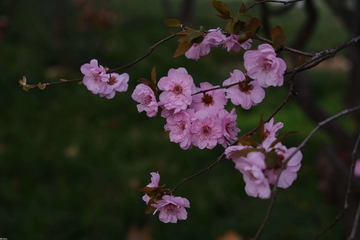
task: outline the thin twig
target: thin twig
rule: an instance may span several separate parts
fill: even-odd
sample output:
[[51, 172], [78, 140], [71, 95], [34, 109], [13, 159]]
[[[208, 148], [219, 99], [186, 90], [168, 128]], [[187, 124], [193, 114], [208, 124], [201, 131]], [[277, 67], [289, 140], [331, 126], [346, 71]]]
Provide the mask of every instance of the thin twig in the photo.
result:
[[[349, 204], [348, 202], [351, 191], [350, 191], [352, 179], [353, 179], [354, 172], [357, 154], [359, 148], [360, 140], [360, 135], [359, 133], [357, 140], [356, 140], [354, 148], [352, 152], [351, 159], [351, 165], [350, 172], [348, 180], [346, 192], [344, 202], [344, 206], [343, 208], [333, 221], [326, 227], [313, 238], [313, 240], [317, 239], [328, 231], [340, 220], [343, 215], [347, 212]], [[358, 106], [356, 110], [360, 109], [360, 106]]]
[[[286, 50], [286, 51], [294, 53], [308, 57], [312, 57], [316, 56], [316, 53], [310, 53], [298, 50], [293, 48], [287, 47], [282, 45], [281, 47], [280, 45], [280, 49]], [[252, 38], [255, 39], [256, 39], [269, 44], [273, 44], [273, 41], [270, 40], [262, 37], [258, 35], [253, 35]]]
[[173, 34], [159, 41], [155, 44], [149, 48], [149, 50], [141, 57], [130, 63], [117, 68], [111, 69], [108, 71], [107, 72], [109, 73], [118, 71], [129, 67], [133, 65], [134, 65], [142, 60], [148, 56], [154, 51], [156, 47], [165, 42], [171, 39], [176, 36], [177, 36], [177, 34]]
[[355, 238], [356, 233], [357, 231], [358, 225], [360, 214], [360, 200], [359, 202], [356, 214], [354, 220], [353, 226], [350, 236], [349, 235], [348, 240], [354, 240]]
[[280, 3], [285, 5], [292, 4], [298, 2], [303, 1], [305, 0], [298, 0], [286, 1], [270, 0], [263, 0], [261, 1], [255, 2], [246, 9], [246, 11], [247, 11], [255, 6], [259, 4], [266, 3]]
[[[348, 114], [355, 111], [360, 110], [360, 106], [356, 106], [356, 107], [351, 108], [343, 111], [326, 119], [318, 124], [309, 134], [303, 141], [283, 162], [278, 172], [278, 175], [274, 184], [274, 186], [272, 190], [272, 199], [267, 212], [261, 225], [258, 230], [254, 239], [255, 240], [260, 236], [272, 212], [275, 203], [275, 199], [277, 194], [277, 186], [281, 175], [287, 164], [296, 153], [302, 149], [312, 136], [322, 127], [332, 121], [340, 117]], [[360, 135], [359, 138], [356, 142], [354, 150], [355, 149], [357, 149], [360, 139]], [[337, 219], [335, 223], [330, 225], [324, 232], [331, 228], [338, 220]], [[322, 233], [318, 236], [320, 236], [324, 233]]]
[[199, 175], [204, 172], [209, 170], [216, 165], [222, 160], [225, 153], [224, 151], [217, 159], [217, 160], [205, 168], [198, 172], [184, 179], [169, 192], [170, 194], [174, 192], [176, 189], [189, 180]]

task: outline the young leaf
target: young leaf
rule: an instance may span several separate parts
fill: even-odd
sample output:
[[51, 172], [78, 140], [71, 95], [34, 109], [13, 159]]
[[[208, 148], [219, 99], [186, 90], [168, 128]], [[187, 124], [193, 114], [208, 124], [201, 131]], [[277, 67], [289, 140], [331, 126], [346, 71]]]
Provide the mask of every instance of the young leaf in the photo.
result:
[[278, 36], [277, 34], [274, 40], [272, 45], [275, 50], [275, 51], [279, 49], [283, 44], [286, 40], [287, 38], [288, 37], [282, 34], [279, 34]]
[[256, 148], [244, 148], [244, 149], [237, 151], [231, 154], [231, 158], [247, 157], [248, 153], [253, 152], [261, 152], [261, 150]]
[[40, 90], [44, 90], [45, 89], [47, 85], [46, 84], [42, 84], [40, 81], [37, 85], [37, 86]]
[[239, 13], [244, 13], [248, 10], [247, 9], [244, 3], [243, 4], [242, 2], [241, 7], [239, 11]]
[[193, 43], [195, 39], [200, 38], [201, 38], [201, 42], [202, 40], [202, 36], [204, 33], [200, 31], [192, 31], [188, 33], [186, 37], [187, 42], [190, 43], [192, 42]]
[[263, 116], [263, 112], [260, 117], [260, 119], [258, 127], [260, 142], [263, 142], [264, 138], [265, 140], [264, 129], [264, 125]]
[[274, 27], [271, 31], [271, 34], [270, 34], [272, 41], [275, 41], [275, 37], [278, 35], [284, 35], [284, 31], [283, 30], [280, 26], [278, 26]]
[[259, 144], [255, 141], [249, 136], [245, 136], [238, 139], [238, 144], [240, 144], [244, 146], [254, 146], [254, 147], [258, 145]]
[[211, 3], [211, 4], [217, 11], [223, 15], [229, 15], [230, 17], [230, 12], [227, 6], [227, 5], [220, 1], [214, 0]]
[[179, 20], [175, 19], [168, 19], [164, 21], [165, 24], [170, 27], [179, 27], [181, 26], [181, 22]]
[[156, 80], [157, 82], [156, 77], [156, 69], [155, 65], [152, 69], [151, 73], [151, 77], [152, 83], [156, 85]]
[[[178, 47], [175, 52], [173, 57], [175, 58], [184, 54], [190, 49], [193, 44], [194, 43], [188, 42], [187, 41], [186, 37], [181, 37], [179, 40], [180, 42]], [[181, 38], [181, 42], [180, 40]]]
[[276, 152], [275, 151], [271, 151], [271, 152], [265, 154], [265, 163], [268, 168], [274, 168], [278, 166], [278, 162], [279, 158]]
[[247, 32], [240, 34], [238, 38], [238, 42], [241, 44], [245, 42], [252, 37], [254, 33], [250, 31], [247, 31]]
[[296, 133], [296, 131], [293, 131], [289, 132], [282, 136], [278, 137], [275, 141], [271, 143], [270, 148], [274, 147], [277, 143], [281, 142], [286, 139], [289, 135]]

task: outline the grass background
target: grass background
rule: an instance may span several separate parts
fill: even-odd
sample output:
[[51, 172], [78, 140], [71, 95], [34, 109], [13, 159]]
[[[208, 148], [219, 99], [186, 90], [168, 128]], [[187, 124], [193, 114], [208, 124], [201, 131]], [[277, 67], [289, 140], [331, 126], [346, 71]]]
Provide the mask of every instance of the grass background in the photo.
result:
[[[99, 59], [100, 64], [113, 68], [129, 63], [144, 54], [151, 45], [170, 34], [171, 29], [163, 25], [164, 18], [159, 1], [46, 1], [4, 0], [0, 3], [0, 15], [9, 17], [9, 23], [0, 42], [0, 106], [1, 110], [0, 127], [0, 237], [11, 239], [137, 239], [195, 239], [217, 239], [232, 230], [246, 239], [254, 235], [265, 214], [269, 201], [251, 198], [244, 193], [244, 182], [231, 161], [224, 161], [216, 167], [183, 185], [175, 193], [191, 201], [188, 219], [177, 224], [163, 224], [158, 220], [158, 216], [144, 215], [145, 206], [137, 189], [149, 184], [151, 171], [160, 171], [161, 182], [173, 187], [184, 178], [207, 166], [219, 156], [224, 149], [182, 151], [177, 144], [170, 143], [167, 134], [163, 130], [164, 118], [148, 119], [143, 113], [138, 115], [135, 102], [129, 97], [139, 77], [149, 78], [152, 66], [157, 66], [158, 77], [166, 75], [169, 68], [185, 67], [198, 84], [204, 80], [217, 85], [229, 76], [229, 72], [242, 66], [242, 54], [229, 54], [221, 49], [213, 49], [211, 54], [196, 62], [180, 57], [173, 60], [172, 55], [176, 48], [177, 42], [173, 40], [162, 45], [148, 58], [126, 70], [131, 78], [129, 91], [109, 100], [90, 94], [83, 85], [65, 84], [48, 87], [45, 91], [35, 90], [26, 93], [18, 86], [18, 79], [25, 75], [30, 83], [56, 81], [60, 78], [81, 78], [79, 67], [93, 58]], [[280, 190], [273, 213], [261, 239], [308, 239], [334, 219], [337, 210], [325, 201], [319, 192], [317, 175], [315, 169], [316, 156], [321, 145], [332, 142], [320, 131], [304, 149], [303, 165], [293, 186], [286, 190]], [[327, 66], [309, 71], [314, 80], [314, 86], [318, 91], [318, 101], [328, 110], [334, 113], [341, 109], [344, 92], [342, 88], [346, 71]], [[316, 6], [320, 9], [320, 22], [306, 51], [318, 51], [335, 46], [348, 38], [347, 34], [325, 6], [319, 1]], [[269, 115], [286, 97], [286, 89], [272, 88], [266, 90], [267, 95], [265, 101], [249, 111], [237, 109], [239, 126], [244, 134], [257, 125], [260, 114]], [[290, 102], [276, 117], [276, 121], [282, 121], [285, 125], [282, 133], [296, 129], [299, 133], [288, 138], [286, 145], [293, 146], [298, 145], [314, 126], [299, 109], [294, 102]], [[223, 21], [214, 17], [216, 13], [206, 1], [197, 1], [194, 28], [201, 24], [207, 29], [225, 25]], [[290, 37], [304, 17], [300, 6], [286, 16], [271, 19], [271, 26], [281, 25]], [[343, 227], [341, 223], [322, 239], [344, 239]], [[239, 6], [239, 1], [224, 1], [235, 11]], [[345, 118], [345, 124], [350, 125], [349, 120]], [[176, 7], [181, 1], [174, 1]]]

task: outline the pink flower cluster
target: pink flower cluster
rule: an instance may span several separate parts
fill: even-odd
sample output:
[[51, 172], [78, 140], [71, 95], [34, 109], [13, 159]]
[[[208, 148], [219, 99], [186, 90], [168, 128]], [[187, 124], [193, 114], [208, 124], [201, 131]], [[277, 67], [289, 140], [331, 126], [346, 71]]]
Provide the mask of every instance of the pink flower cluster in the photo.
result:
[[[257, 148], [250, 146], [237, 145], [228, 147], [225, 151], [226, 157], [232, 159], [235, 164], [235, 168], [239, 170], [243, 175], [245, 183], [245, 192], [250, 196], [265, 199], [269, 198], [271, 194], [270, 184], [275, 184], [278, 178], [277, 186], [281, 188], [287, 188], [294, 182], [297, 177], [297, 172], [301, 166], [302, 155], [300, 151], [296, 152], [287, 163], [279, 177], [279, 171], [283, 163], [297, 148], [287, 148], [279, 142], [272, 146], [275, 141], [277, 140], [275, 136], [277, 132], [284, 125], [281, 123], [273, 124], [273, 118], [269, 123], [264, 124], [264, 132], [265, 138]], [[241, 151], [247, 152], [247, 155], [241, 154]]]
[[237, 117], [234, 109], [229, 113], [225, 108], [227, 101], [225, 91], [218, 86], [214, 86], [206, 82], [200, 83], [200, 88], [196, 87], [190, 74], [183, 68], [169, 69], [168, 75], [161, 78], [158, 83], [158, 87], [161, 91], [158, 102], [157, 103], [153, 92], [150, 88], [143, 84], [138, 85], [131, 97], [139, 103], [138, 108], [139, 111], [146, 110], [148, 117], [156, 115], [158, 105], [162, 108], [161, 116], [166, 118], [165, 130], [169, 131], [170, 141], [178, 143], [182, 149], [190, 149], [193, 145], [202, 149], [206, 148], [211, 149], [220, 144], [225, 147], [235, 142], [239, 131], [236, 121]]
[[[171, 196], [173, 195], [162, 195], [161, 199], [154, 199], [154, 203], [150, 205], [155, 209], [153, 214], [159, 213], [159, 218], [161, 222], [168, 223], [177, 223], [178, 220], [187, 220], [187, 212], [185, 208], [190, 208], [190, 202], [186, 198]], [[157, 188], [159, 188], [160, 174], [153, 172], [151, 174], [151, 182], [146, 186], [153, 189], [152, 191], [156, 191]], [[151, 198], [148, 194], [145, 194], [142, 199], [146, 202], [147, 206]]]
[[215, 47], [222, 46], [227, 49], [228, 52], [232, 50], [238, 52], [242, 48], [246, 50], [251, 47], [251, 38], [245, 42], [241, 44], [238, 41], [239, 35], [231, 34], [227, 36], [221, 32], [220, 28], [212, 29], [207, 32], [209, 33], [204, 33], [204, 38], [202, 42], [198, 43], [194, 43], [190, 49], [184, 55], [189, 59], [198, 60], [202, 56], [209, 54], [211, 47]]
[[129, 76], [127, 73], [120, 74], [114, 73], [106, 73], [106, 69], [102, 66], [98, 65], [98, 61], [96, 59], [92, 59], [89, 63], [83, 64], [80, 69], [84, 75], [83, 79], [83, 83], [87, 88], [90, 91], [94, 94], [98, 94], [102, 97], [107, 97], [105, 98], [110, 99], [114, 97], [116, 92], [123, 92], [127, 91], [128, 86]]

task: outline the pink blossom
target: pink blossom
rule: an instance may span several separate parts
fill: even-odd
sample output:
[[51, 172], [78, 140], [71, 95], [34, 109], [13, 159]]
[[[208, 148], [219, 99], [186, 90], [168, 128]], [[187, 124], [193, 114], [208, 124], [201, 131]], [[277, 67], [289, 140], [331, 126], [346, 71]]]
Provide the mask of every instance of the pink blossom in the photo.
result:
[[276, 57], [275, 51], [271, 45], [267, 44], [262, 44], [258, 46], [258, 50], [249, 50], [245, 52], [244, 57], [244, 65], [248, 72], [247, 71], [248, 76], [258, 81], [261, 87], [278, 86], [282, 86], [284, 79], [283, 75], [286, 69], [286, 64], [284, 60]]
[[210, 29], [207, 34], [204, 34], [204, 38], [202, 42], [198, 43], [194, 43], [191, 47], [185, 54], [185, 56], [189, 59], [197, 60], [202, 56], [209, 54], [211, 46], [212, 47], [216, 47], [220, 45], [224, 40], [225, 42], [226, 36], [221, 32], [220, 28], [216, 29]]
[[[147, 187], [155, 188], [159, 187], [160, 176], [158, 172], [152, 172], [150, 173], [151, 175], [151, 183], [148, 184]], [[150, 198], [147, 194], [144, 194], [143, 198], [142, 196], [142, 200], [146, 202], [147, 205], [148, 203], [150, 199]]]
[[217, 144], [218, 139], [222, 137], [222, 127], [220, 118], [215, 114], [205, 110], [201, 110], [195, 113], [195, 118], [192, 119], [193, 122], [191, 130], [192, 136], [192, 144], [202, 149], [206, 148], [210, 149], [214, 148]]
[[[192, 96], [192, 103], [190, 107], [194, 109], [196, 110], [194, 111], [203, 110], [210, 110], [208, 111], [223, 109], [227, 102], [227, 100], [225, 96], [225, 93], [223, 89], [216, 89], [218, 90], [209, 91], [202, 93], [196, 94]], [[197, 92], [206, 90], [214, 88], [220, 86], [214, 86], [211, 84], [207, 82], [203, 82], [201, 83], [200, 84], [200, 88], [197, 88]]]
[[159, 89], [163, 91], [159, 97], [160, 100], [159, 105], [162, 105], [165, 109], [170, 110], [174, 110], [174, 114], [180, 111], [180, 110], [184, 110], [191, 104], [192, 100], [192, 94], [196, 89], [192, 77], [187, 72], [185, 68], [179, 68], [177, 69], [170, 69], [168, 72], [168, 76], [163, 77], [159, 80], [158, 85]]
[[226, 40], [226, 36], [222, 33], [220, 28], [216, 28], [218, 29], [211, 29], [209, 30], [207, 35], [205, 36], [204, 41], [209, 44], [210, 44], [211, 47], [217, 47], [222, 44]]
[[194, 110], [192, 109], [187, 109], [189, 110], [184, 110], [169, 116], [166, 118], [167, 123], [164, 127], [166, 131], [170, 131], [169, 135], [170, 137], [170, 141], [172, 142], [179, 143], [181, 148], [185, 150], [190, 148], [191, 146], [191, 125], [192, 127], [191, 119], [194, 118]]
[[116, 73], [110, 73], [112, 74], [107, 74], [108, 78], [107, 87], [105, 91], [103, 92], [99, 92], [100, 97], [105, 97], [108, 99], [110, 99], [114, 97], [116, 92], [126, 92], [128, 88], [129, 75], [127, 73], [123, 73], [120, 75]]
[[152, 204], [152, 206], [157, 209], [154, 212], [154, 214], [159, 211], [159, 220], [165, 223], [177, 223], [178, 220], [186, 220], [187, 218], [187, 212], [185, 208], [190, 208], [190, 203], [186, 198], [170, 196], [171, 195], [164, 195], [161, 200], [157, 200], [155, 204]]
[[223, 86], [231, 85], [236, 83], [236, 85], [226, 88], [225, 87], [226, 97], [235, 105], [241, 105], [245, 109], [249, 109], [253, 106], [259, 103], [263, 100], [265, 96], [265, 92], [255, 80], [250, 82], [246, 81], [246, 77], [241, 71], [237, 69], [230, 73], [231, 77], [227, 79], [223, 82]]
[[265, 155], [261, 152], [249, 152], [246, 157], [242, 157], [233, 159], [235, 164], [235, 168], [239, 170], [243, 175], [244, 180], [246, 184], [245, 186], [245, 190], [248, 195], [254, 197], [259, 197], [263, 199], [270, 198], [271, 192], [268, 180], [262, 171], [266, 168], [265, 161]]
[[281, 122], [277, 122], [279, 123], [274, 124], [274, 118], [271, 118], [270, 121], [264, 124], [264, 132], [266, 137], [275, 137], [278, 131], [283, 127], [283, 123]]
[[231, 50], [237, 52], [241, 50], [241, 48], [247, 50], [251, 48], [251, 44], [252, 40], [250, 39], [241, 44], [238, 41], [239, 35], [235, 34], [230, 34], [222, 43], [225, 48], [226, 48], [229, 53]]
[[136, 102], [140, 102], [137, 105], [138, 112], [140, 112], [145, 111], [148, 117], [155, 117], [158, 111], [158, 106], [153, 90], [148, 86], [144, 84], [138, 84], [135, 89], [131, 96]]
[[92, 59], [89, 63], [83, 64], [80, 69], [83, 74], [85, 75], [83, 78], [83, 83], [87, 88], [90, 91], [94, 94], [102, 93], [106, 91], [108, 85], [107, 82], [109, 81], [109, 77], [106, 73], [106, 69], [102, 66], [98, 65], [98, 61], [96, 59]]
[[201, 42], [199, 43], [194, 43], [186, 53], [185, 51], [185, 56], [189, 59], [197, 60], [201, 57], [199, 56], [204, 56], [208, 54], [209, 54], [211, 45], [205, 42]]
[[222, 123], [222, 136], [218, 139], [218, 143], [223, 145], [222, 146], [226, 148], [228, 146], [236, 142], [237, 140], [237, 136], [240, 131], [240, 130], [237, 126], [237, 121], [236, 123], [237, 116], [235, 112], [235, 108], [233, 108], [231, 112], [227, 112], [227, 110], [223, 109], [219, 110], [218, 115]]
[[[281, 188], [287, 188], [296, 180], [297, 176], [297, 171], [300, 169], [301, 165], [302, 155], [301, 151], [297, 151], [287, 164], [281, 174], [277, 186]], [[295, 147], [288, 149], [287, 150], [284, 146], [283, 149], [277, 150], [275, 150], [278, 156], [278, 166], [272, 169], [266, 169], [265, 174], [269, 180], [269, 183], [274, 184], [275, 184], [278, 174], [281, 165], [283, 161], [289, 157], [296, 149]]]
[[354, 175], [357, 177], [360, 177], [360, 159], [358, 159], [357, 158], [356, 163], [354, 171]]
[[225, 149], [225, 153], [226, 157], [227, 158], [229, 159], [230, 157], [233, 161], [238, 160], [239, 160], [240, 156], [239, 157], [237, 153], [242, 150], [246, 148], [249, 148], [249, 146], [237, 145], [233, 146], [230, 146]]

